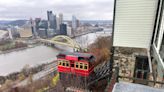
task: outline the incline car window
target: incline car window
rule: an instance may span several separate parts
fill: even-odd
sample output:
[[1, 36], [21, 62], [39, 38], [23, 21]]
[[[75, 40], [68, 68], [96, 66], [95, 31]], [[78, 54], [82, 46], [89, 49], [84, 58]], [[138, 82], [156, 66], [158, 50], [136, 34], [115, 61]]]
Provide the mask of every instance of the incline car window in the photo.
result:
[[65, 66], [65, 62], [63, 60], [63, 66]]
[[66, 62], [66, 66], [69, 66], [69, 62], [67, 60]]
[[79, 65], [77, 64], [79, 63], [76, 63], [76, 67], [77, 69]]
[[83, 67], [83, 63], [80, 63], [80, 69], [84, 68]]
[[86, 64], [85, 63], [84, 69], [88, 70], [86, 69], [88, 69], [88, 65]]
[[62, 63], [59, 59], [58, 64], [58, 65], [62, 65]]

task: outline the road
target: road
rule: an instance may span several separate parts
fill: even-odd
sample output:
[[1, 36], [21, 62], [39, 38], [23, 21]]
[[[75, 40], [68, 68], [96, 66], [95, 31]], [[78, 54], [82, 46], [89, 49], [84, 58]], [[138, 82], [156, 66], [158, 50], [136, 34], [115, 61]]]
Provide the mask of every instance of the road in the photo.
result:
[[[36, 73], [37, 74], [32, 75], [32, 81], [34, 81], [44, 78], [45, 76], [54, 72], [57, 70], [57, 62], [56, 61], [46, 66], [45, 69], [40, 72]], [[29, 78], [28, 78], [24, 79], [24, 80], [20, 82], [15, 85], [14, 86], [14, 87], [25, 86], [29, 83]]]

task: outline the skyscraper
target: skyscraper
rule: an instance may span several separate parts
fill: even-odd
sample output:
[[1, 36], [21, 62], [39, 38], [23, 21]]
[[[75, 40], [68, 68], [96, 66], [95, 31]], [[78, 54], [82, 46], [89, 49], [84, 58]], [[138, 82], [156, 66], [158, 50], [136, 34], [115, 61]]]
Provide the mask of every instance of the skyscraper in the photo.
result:
[[48, 24], [49, 28], [54, 29], [55, 32], [56, 30], [56, 26], [57, 28], [56, 21], [56, 15], [53, 14], [52, 11], [47, 11]]
[[60, 30], [60, 26], [63, 22], [63, 14], [61, 12], [58, 17], [56, 17], [57, 30]]
[[41, 18], [35, 18], [35, 28], [37, 36], [39, 36], [38, 34], [39, 30], [38, 32], [39, 26], [39, 24], [41, 20]]
[[35, 21], [31, 18], [30, 17], [30, 22], [32, 31], [33, 37], [36, 37], [37, 35], [36, 29], [36, 25]]
[[72, 28], [71, 27], [67, 25], [67, 35], [71, 37], [72, 35]]
[[44, 20], [41, 20], [38, 24], [38, 28], [37, 32], [40, 37], [43, 38], [47, 38], [49, 36], [47, 35], [48, 31], [47, 33], [48, 27], [48, 21]]
[[74, 32], [77, 28], [77, 20], [75, 16], [73, 14], [72, 19], [72, 28]]
[[59, 23], [62, 24], [63, 22], [63, 14], [61, 12], [59, 15]]
[[63, 35], [67, 35], [67, 25], [65, 24], [60, 24], [60, 34]]
[[60, 26], [59, 17], [56, 17], [56, 20], [57, 28], [55, 29], [60, 30]]
[[76, 23], [77, 27], [80, 27], [80, 22], [77, 18]]

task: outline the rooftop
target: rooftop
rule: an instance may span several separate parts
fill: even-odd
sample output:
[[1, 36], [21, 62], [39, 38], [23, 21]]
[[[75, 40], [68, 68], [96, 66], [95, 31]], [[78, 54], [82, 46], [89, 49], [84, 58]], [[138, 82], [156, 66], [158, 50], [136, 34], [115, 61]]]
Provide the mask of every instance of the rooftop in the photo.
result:
[[73, 52], [69, 52], [63, 51], [64, 52], [60, 52], [59, 55], [67, 55], [79, 57], [89, 58], [93, 56], [92, 54], [84, 53]]
[[130, 83], [124, 82], [119, 82], [121, 83], [116, 83], [114, 87], [112, 92], [164, 92], [164, 89], [159, 89], [147, 86], [139, 84]]

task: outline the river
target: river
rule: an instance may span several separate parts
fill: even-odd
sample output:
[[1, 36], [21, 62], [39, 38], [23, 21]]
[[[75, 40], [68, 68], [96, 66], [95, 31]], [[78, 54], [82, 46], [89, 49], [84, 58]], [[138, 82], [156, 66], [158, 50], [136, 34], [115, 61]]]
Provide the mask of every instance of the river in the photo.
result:
[[[16, 51], [0, 55], [0, 76], [3, 75], [3, 76], [8, 74], [14, 72], [20, 71], [25, 65], [30, 65], [31, 67], [36, 66], [43, 63], [47, 63], [52, 61], [56, 59], [56, 55], [62, 50], [56, 49], [42, 45], [32, 48], [24, 49], [25, 50]], [[73, 40], [75, 40], [83, 47], [85, 47], [92, 43], [97, 37], [102, 36], [107, 36], [111, 35], [111, 29], [109, 29], [101, 32], [89, 33], [88, 34], [77, 37]], [[64, 50], [70, 50], [70, 48], [62, 46], [59, 47], [62, 48], [67, 48]]]

